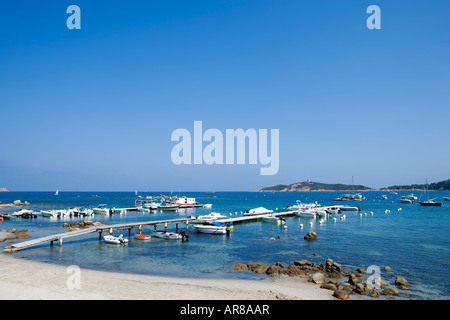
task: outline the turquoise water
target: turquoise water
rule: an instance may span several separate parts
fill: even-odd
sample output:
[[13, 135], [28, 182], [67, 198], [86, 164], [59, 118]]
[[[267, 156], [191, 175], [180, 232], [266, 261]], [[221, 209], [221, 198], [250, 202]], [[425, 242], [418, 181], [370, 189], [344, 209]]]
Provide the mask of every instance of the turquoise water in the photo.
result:
[[[370, 265], [391, 266], [392, 272], [382, 272], [382, 277], [392, 285], [397, 274], [403, 276], [411, 283], [410, 299], [450, 299], [450, 202], [442, 200], [442, 196], [450, 196], [450, 192], [430, 192], [430, 198], [439, 197], [443, 202], [443, 207], [423, 207], [416, 204], [403, 204], [398, 201], [399, 197], [410, 192], [401, 192], [397, 195], [379, 192], [366, 192], [363, 202], [332, 202], [341, 192], [266, 193], [237, 192], [195, 193], [186, 192], [182, 195], [197, 197], [197, 202], [213, 204], [212, 209], [199, 208], [181, 210], [177, 213], [142, 214], [135, 212], [107, 217], [95, 216], [86, 219], [112, 224], [137, 221], [160, 220], [209, 213], [213, 211], [240, 216], [240, 212], [260, 206], [281, 211], [288, 205], [293, 205], [297, 199], [306, 202], [318, 201], [322, 205], [344, 204], [356, 206], [360, 205], [364, 214], [361, 218], [358, 212], [346, 212], [346, 221], [328, 219], [322, 226], [316, 221], [310, 228], [308, 218], [288, 217], [286, 223], [287, 228], [264, 222], [251, 222], [235, 225], [230, 236], [199, 234], [191, 226], [189, 230], [190, 238], [187, 242], [165, 240], [152, 237], [151, 242], [140, 242], [133, 239], [125, 246], [110, 245], [98, 240], [97, 233], [65, 240], [62, 247], [45, 245], [21, 251], [13, 255], [33, 260], [55, 262], [70, 265], [75, 264], [83, 267], [118, 270], [155, 275], [212, 278], [234, 278], [264, 280], [267, 276], [231, 270], [234, 264], [255, 262], [269, 264], [277, 263], [290, 264], [295, 260], [306, 259], [316, 263], [324, 263], [328, 257], [350, 269], [358, 267], [366, 268]], [[62, 192], [56, 197], [53, 192], [11, 192], [0, 194], [0, 202], [9, 202], [19, 199], [34, 204], [43, 203], [48, 205], [40, 208], [57, 206], [66, 207], [84, 205], [96, 206], [104, 202], [109, 207], [134, 207], [135, 193], [117, 192]], [[66, 220], [39, 217], [33, 220], [21, 219], [0, 222], [0, 229], [27, 229], [32, 238], [62, 232], [62, 222], [82, 220], [78, 218]], [[318, 240], [311, 242], [304, 241], [303, 237], [309, 230], [318, 233]], [[382, 194], [389, 195], [387, 200], [380, 199]], [[99, 194], [99, 198], [93, 198], [91, 194]], [[123, 235], [128, 237], [128, 231], [124, 230]], [[175, 226], [169, 226], [169, 230], [175, 230]], [[161, 195], [157, 192], [146, 195]], [[392, 211], [386, 215], [386, 208]], [[179, 224], [181, 230], [185, 224]], [[303, 223], [303, 230], [298, 224]]]

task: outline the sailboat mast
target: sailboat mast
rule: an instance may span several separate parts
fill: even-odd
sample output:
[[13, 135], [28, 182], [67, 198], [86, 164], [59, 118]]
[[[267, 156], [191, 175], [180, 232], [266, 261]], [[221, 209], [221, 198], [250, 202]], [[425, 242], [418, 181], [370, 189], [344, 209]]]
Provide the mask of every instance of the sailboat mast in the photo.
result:
[[428, 186], [427, 177], [426, 179], [426, 185], [427, 197], [427, 201], [429, 201], [429, 197]]

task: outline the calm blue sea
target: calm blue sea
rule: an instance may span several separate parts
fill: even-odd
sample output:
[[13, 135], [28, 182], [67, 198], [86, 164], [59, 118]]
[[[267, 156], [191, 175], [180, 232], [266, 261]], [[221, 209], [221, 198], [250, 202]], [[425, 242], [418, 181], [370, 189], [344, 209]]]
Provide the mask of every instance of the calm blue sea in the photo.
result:
[[[443, 200], [442, 196], [450, 196], [450, 192], [430, 192], [430, 198], [438, 197], [443, 203], [442, 207], [423, 207], [418, 204], [401, 204], [398, 197], [412, 192], [401, 192], [397, 195], [380, 192], [368, 192], [364, 194], [367, 199], [361, 202], [332, 202], [343, 193], [333, 192], [270, 193], [234, 192], [187, 192], [182, 195], [197, 197], [197, 202], [214, 204], [211, 209], [199, 208], [181, 210], [177, 213], [162, 213], [142, 214], [135, 212], [107, 217], [91, 217], [86, 219], [111, 224], [138, 221], [157, 220], [209, 213], [213, 211], [232, 216], [241, 216], [240, 212], [261, 206], [280, 211], [299, 200], [306, 202], [317, 202], [323, 205], [343, 204], [356, 206], [360, 205], [364, 214], [361, 218], [358, 212], [346, 212], [346, 221], [328, 219], [322, 226], [316, 221], [311, 228], [308, 218], [288, 217], [286, 223], [287, 228], [263, 222], [251, 222], [235, 225], [230, 236], [198, 234], [192, 226], [189, 230], [190, 240], [185, 242], [154, 238], [149, 242], [140, 242], [133, 239], [125, 246], [107, 244], [99, 240], [97, 233], [65, 240], [62, 247], [45, 245], [17, 252], [15, 256], [38, 261], [45, 261], [91, 268], [107, 269], [155, 275], [207, 278], [232, 278], [265, 280], [267, 276], [231, 270], [235, 264], [255, 262], [269, 264], [277, 263], [292, 264], [294, 260], [306, 259], [316, 263], [324, 263], [328, 257], [350, 269], [358, 267], [366, 268], [370, 265], [390, 266], [393, 271], [381, 273], [382, 278], [392, 284], [396, 276], [401, 275], [411, 283], [410, 299], [450, 299], [450, 201]], [[47, 204], [37, 209], [79, 206], [96, 206], [103, 203], [111, 207], [133, 207], [136, 197], [133, 192], [60, 192], [58, 197], [52, 192], [10, 192], [0, 194], [0, 202], [11, 202], [18, 199], [35, 204]], [[0, 222], [0, 229], [27, 229], [32, 238], [66, 231], [61, 227], [65, 220], [40, 217], [32, 220], [20, 219]], [[317, 241], [307, 242], [302, 238], [310, 229], [318, 234]], [[157, 192], [140, 195], [152, 195], [169, 194]], [[382, 193], [388, 195], [387, 201], [381, 198]], [[2, 249], [9, 244], [2, 242]], [[123, 231], [124, 236], [128, 236], [128, 231]], [[169, 230], [174, 230], [175, 226], [169, 226]], [[68, 222], [82, 219], [73, 218]], [[421, 192], [414, 192], [419, 197]], [[392, 212], [385, 213], [386, 208]]]

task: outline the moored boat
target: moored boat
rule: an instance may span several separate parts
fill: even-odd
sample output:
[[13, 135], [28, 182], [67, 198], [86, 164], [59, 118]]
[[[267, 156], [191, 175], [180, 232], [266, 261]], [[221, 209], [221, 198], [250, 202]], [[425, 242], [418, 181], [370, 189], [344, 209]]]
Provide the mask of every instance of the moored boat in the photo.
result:
[[154, 230], [153, 233], [154, 236], [159, 238], [168, 239], [178, 240], [181, 239], [186, 239], [189, 237], [184, 233], [186, 232], [182, 231], [179, 233], [164, 231], [158, 230]]
[[225, 234], [231, 230], [232, 229], [226, 226], [211, 225], [207, 224], [209, 225], [193, 225], [193, 226], [199, 233], [218, 234]]
[[429, 199], [428, 183], [426, 178], [426, 188], [427, 200], [425, 201], [419, 201], [419, 204], [422, 206], [441, 206], [442, 204], [442, 202], [436, 202], [433, 200], [437, 198], [431, 199]]
[[286, 220], [284, 218], [275, 216], [273, 215], [274, 214], [270, 215], [262, 217], [262, 221], [271, 223], [284, 224], [285, 224]]
[[151, 240], [151, 236], [149, 235], [138, 233], [140, 234], [136, 234], [135, 233], [134, 238], [138, 240], [142, 240], [146, 241], [147, 240]]
[[273, 210], [270, 210], [263, 207], [258, 207], [245, 212], [243, 215], [245, 216], [254, 215], [259, 215], [273, 213]]
[[195, 217], [196, 220], [201, 221], [211, 221], [219, 219], [223, 219], [227, 218], [226, 216], [219, 214], [221, 213], [214, 212], [209, 213], [211, 214], [199, 216]]
[[110, 209], [106, 208], [106, 204], [101, 204], [99, 205], [95, 208], [93, 208], [93, 212], [96, 214], [98, 214], [109, 215], [110, 213]]
[[107, 243], [116, 244], [123, 244], [128, 243], [128, 239], [125, 238], [124, 239], [122, 234], [121, 233], [119, 237], [111, 236], [113, 235], [108, 235], [103, 237], [105, 242]]

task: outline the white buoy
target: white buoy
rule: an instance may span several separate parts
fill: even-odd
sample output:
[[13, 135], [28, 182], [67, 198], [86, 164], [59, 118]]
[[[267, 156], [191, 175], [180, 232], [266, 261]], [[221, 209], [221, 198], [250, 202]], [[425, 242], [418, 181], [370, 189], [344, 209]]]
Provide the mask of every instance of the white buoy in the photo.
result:
[[303, 228], [303, 224], [301, 224], [299, 225], [302, 230]]
[[403, 208], [398, 208], [397, 211], [401, 211], [402, 209]]
[[371, 210], [370, 214], [373, 215], [373, 212]]
[[367, 216], [367, 213], [364, 213], [364, 216]]
[[336, 222], [338, 220], [335, 218], [333, 218], [333, 221]]
[[313, 222], [310, 222], [309, 225], [312, 226], [313, 226]]
[[285, 225], [282, 227], [285, 229], [287, 229], [287, 226]]

